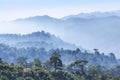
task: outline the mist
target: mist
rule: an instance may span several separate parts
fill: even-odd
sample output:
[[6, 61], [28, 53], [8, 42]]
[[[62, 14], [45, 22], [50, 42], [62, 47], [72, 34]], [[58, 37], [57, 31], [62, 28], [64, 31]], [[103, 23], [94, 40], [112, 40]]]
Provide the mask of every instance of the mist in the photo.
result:
[[[105, 52], [105, 54], [109, 54], [111, 52], [115, 53], [118, 59], [120, 55], [120, 49], [119, 51], [120, 43], [119, 45], [120, 38], [118, 37], [120, 33], [120, 27], [119, 29], [120, 24], [119, 19], [120, 21], [119, 17], [113, 16], [102, 17], [102, 16], [98, 18], [93, 18], [93, 15], [92, 18], [87, 19], [72, 17], [71, 16], [66, 19], [58, 19], [50, 17], [46, 15], [44, 16], [38, 16], [30, 17], [22, 19], [17, 19], [13, 21], [8, 22], [4, 22], [0, 23], [0, 33], [3, 34], [15, 33], [18, 34], [27, 34], [33, 32], [45, 30], [43, 31], [48, 32], [55, 35], [55, 36], [59, 37], [64, 41], [69, 43], [74, 44], [78, 46], [82, 46], [83, 48], [91, 51], [95, 48], [99, 49], [100, 52]], [[104, 13], [98, 13], [101, 15]]]

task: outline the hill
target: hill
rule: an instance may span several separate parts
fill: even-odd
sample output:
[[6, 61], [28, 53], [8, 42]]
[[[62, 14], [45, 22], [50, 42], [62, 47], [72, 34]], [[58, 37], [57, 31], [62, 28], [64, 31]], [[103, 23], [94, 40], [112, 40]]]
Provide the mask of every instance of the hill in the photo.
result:
[[45, 48], [46, 50], [53, 49], [61, 48], [68, 49], [73, 49], [77, 48], [76, 46], [63, 41], [63, 40], [60, 39], [60, 38], [50, 34], [51, 33], [46, 33], [43, 31], [39, 32], [38, 30], [38, 32], [34, 32], [30, 34], [26, 34], [22, 35], [18, 34], [0, 34], [0, 43], [2, 43], [8, 45], [12, 47], [23, 48], [32, 47], [41, 48]]

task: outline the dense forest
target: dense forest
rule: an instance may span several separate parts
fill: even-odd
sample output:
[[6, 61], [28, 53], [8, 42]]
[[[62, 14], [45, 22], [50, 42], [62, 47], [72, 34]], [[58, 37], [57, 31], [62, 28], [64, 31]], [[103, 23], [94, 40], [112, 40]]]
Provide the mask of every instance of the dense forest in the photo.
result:
[[[78, 48], [74, 45], [67, 43], [63, 41], [59, 38], [54, 36], [49, 33], [45, 33], [44, 31], [40, 32], [36, 32], [31, 34], [26, 35], [8, 34], [0, 35], [1, 44], [0, 45], [0, 80], [120, 80], [120, 59], [117, 59], [113, 52], [108, 54], [110, 55], [106, 55], [106, 53], [101, 53], [98, 49], [94, 49], [94, 51], [92, 51], [86, 50], [80, 47]], [[59, 46], [57, 45], [62, 44]], [[72, 47], [67, 47], [70, 46]]]
[[17, 64], [12, 63], [10, 64], [9, 64], [5, 62], [0, 58], [0, 80], [120, 80], [120, 66], [116, 66], [116, 67], [110, 69], [106, 69], [105, 67], [98, 65], [100, 66], [94, 66], [92, 65], [88, 67], [85, 66], [90, 62], [86, 60], [77, 60], [73, 62], [68, 65], [64, 65], [62, 60], [61, 59], [61, 55], [59, 53], [55, 52], [50, 56], [50, 57], [47, 62], [43, 63], [44, 62], [41, 62], [39, 58], [36, 58], [30, 63], [27, 62], [27, 58], [25, 57], [21, 57], [17, 58]]
[[42, 62], [46, 62], [50, 57], [53, 54], [51, 53], [58, 52], [61, 56], [61, 58], [63, 62], [63, 64], [67, 65], [74, 61], [79, 60], [86, 60], [90, 62], [86, 65], [88, 66], [92, 65], [95, 66], [104, 66], [104, 67], [109, 69], [110, 68], [116, 67], [116, 66], [120, 65], [120, 60], [115, 57], [114, 53], [110, 53], [109, 55], [105, 55], [104, 53], [101, 53], [97, 50], [99, 49], [94, 49], [94, 51], [95, 52], [91, 53], [87, 51], [88, 50], [82, 51], [78, 48], [74, 50], [72, 50], [66, 49], [68, 50], [61, 48], [63, 49], [54, 49], [46, 50], [43, 48], [27, 47], [29, 48], [21, 48], [11, 47], [7, 45], [1, 44], [0, 45], [0, 57], [5, 61], [9, 63], [13, 63], [15, 64], [17, 63], [16, 59], [17, 61], [17, 58], [22, 57], [26, 57], [28, 62], [30, 63], [30, 62], [34, 60], [34, 58], [39, 58]]

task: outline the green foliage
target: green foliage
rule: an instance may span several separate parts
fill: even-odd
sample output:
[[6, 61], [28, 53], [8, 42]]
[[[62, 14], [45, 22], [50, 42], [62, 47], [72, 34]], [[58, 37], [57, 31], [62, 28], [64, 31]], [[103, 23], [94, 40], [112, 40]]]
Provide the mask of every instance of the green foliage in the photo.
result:
[[70, 66], [73, 70], [73, 73], [77, 74], [78, 76], [83, 75], [85, 75], [84, 66], [89, 62], [85, 60], [76, 60], [76, 61], [70, 64], [69, 67], [70, 69]]
[[62, 61], [60, 58], [60, 55], [56, 54], [58, 53], [53, 53], [51, 57], [50, 58], [50, 62], [51, 66], [53, 66], [55, 70], [55, 73], [57, 69], [62, 69], [63, 66]]
[[35, 58], [33, 64], [33, 69], [36, 70], [42, 70], [42, 64], [40, 60], [38, 59], [40, 58]]
[[17, 64], [23, 67], [27, 67], [27, 58], [25, 57], [18, 57], [17, 60]]
[[42, 69], [44, 70], [35, 70], [31, 69], [27, 71], [24, 71], [23, 67], [13, 65], [3, 64], [1, 65], [0, 66], [0, 80], [120, 80], [120, 78], [107, 76], [108, 75], [101, 75], [98, 73], [96, 68], [92, 66], [90, 67], [88, 73], [90, 74], [78, 76], [75, 74], [70, 73], [64, 70], [57, 70], [56, 72], [54, 71], [50, 71]]
[[50, 72], [53, 79], [54, 80], [74, 80], [74, 76], [73, 78], [72, 74], [69, 73], [64, 71], [59, 70], [55, 72], [54, 71]]
[[[84, 71], [85, 73], [84, 69], [85, 65], [89, 62], [85, 60], [77, 60], [69, 65], [68, 68], [72, 68], [73, 70], [73, 72], [68, 71], [70, 70], [62, 69], [61, 71], [61, 67], [63, 67], [62, 60], [60, 58], [61, 56], [57, 53], [53, 53], [48, 62], [52, 66], [55, 68], [55, 71], [49, 70], [45, 70], [42, 65], [42, 62], [38, 59], [40, 58], [35, 58], [33, 62], [33, 68], [22, 67], [24, 66], [22, 65], [20, 66], [18, 65], [13, 64], [13, 63], [9, 65], [10, 64], [3, 62], [0, 58], [1, 63], [0, 64], [0, 80], [120, 80], [120, 66], [118, 66], [112, 69], [106, 70], [101, 69], [104, 67], [96, 66], [89, 66], [88, 68], [88, 72], [87, 70], [85, 75]], [[19, 59], [18, 57], [18, 62], [20, 62], [22, 64], [22, 60], [23, 61], [26, 61], [26, 62], [23, 63], [24, 64], [28, 63], [27, 62], [26, 60], [28, 58], [21, 57]], [[99, 71], [103, 71], [102, 73]], [[79, 49], [78, 52], [80, 52]]]
[[98, 73], [98, 68], [94, 66], [89, 66], [89, 69], [88, 74], [90, 74], [92, 76], [96, 76]]
[[[111, 68], [119, 65], [120, 61], [119, 59], [116, 59], [115, 55], [112, 53], [109, 54], [111, 55], [105, 55], [104, 53], [100, 53], [97, 48], [96, 50], [95, 48], [95, 52], [92, 53], [87, 51], [83, 51], [78, 48], [79, 49], [74, 50], [58, 49], [54, 49], [46, 50], [46, 48], [40, 48], [42, 47], [38, 48], [34, 47], [22, 48], [11, 47], [7, 45], [1, 44], [0, 45], [0, 56], [4, 62], [5, 61], [9, 63], [9, 64], [12, 63], [16, 63], [16, 61], [17, 63], [16, 58], [22, 57], [23, 56], [24, 58], [28, 58], [27, 61], [29, 62], [33, 61], [34, 58], [39, 58], [41, 62], [46, 62], [51, 57], [52, 53], [56, 52], [60, 54], [57, 56], [61, 55], [61, 57], [60, 57], [63, 62], [64, 60], [63, 64], [69, 64], [74, 61], [77, 60], [86, 60], [90, 62], [86, 65], [88, 66], [93, 65], [93, 66], [97, 66], [100, 65], [110, 69]], [[18, 64], [22, 66], [26, 67], [26, 62], [22, 62], [24, 63], [21, 62], [22, 60], [21, 61], [20, 59], [20, 63], [18, 59]], [[31, 68], [33, 66], [31, 66], [32, 64], [27, 63], [27, 67]]]
[[3, 62], [1, 58], [0, 59], [0, 64], [4, 63]]

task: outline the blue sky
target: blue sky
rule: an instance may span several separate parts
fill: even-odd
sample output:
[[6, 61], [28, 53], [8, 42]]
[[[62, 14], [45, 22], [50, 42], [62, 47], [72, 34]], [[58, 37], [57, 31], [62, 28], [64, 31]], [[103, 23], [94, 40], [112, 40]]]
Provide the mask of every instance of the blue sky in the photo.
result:
[[0, 0], [0, 21], [3, 20], [9, 20], [18, 18], [22, 18], [31, 16], [40, 15], [48, 15], [50, 16], [59, 18], [67, 15], [76, 14], [84, 12], [103, 11], [102, 12], [106, 11], [119, 10], [120, 10], [120, 0]]

